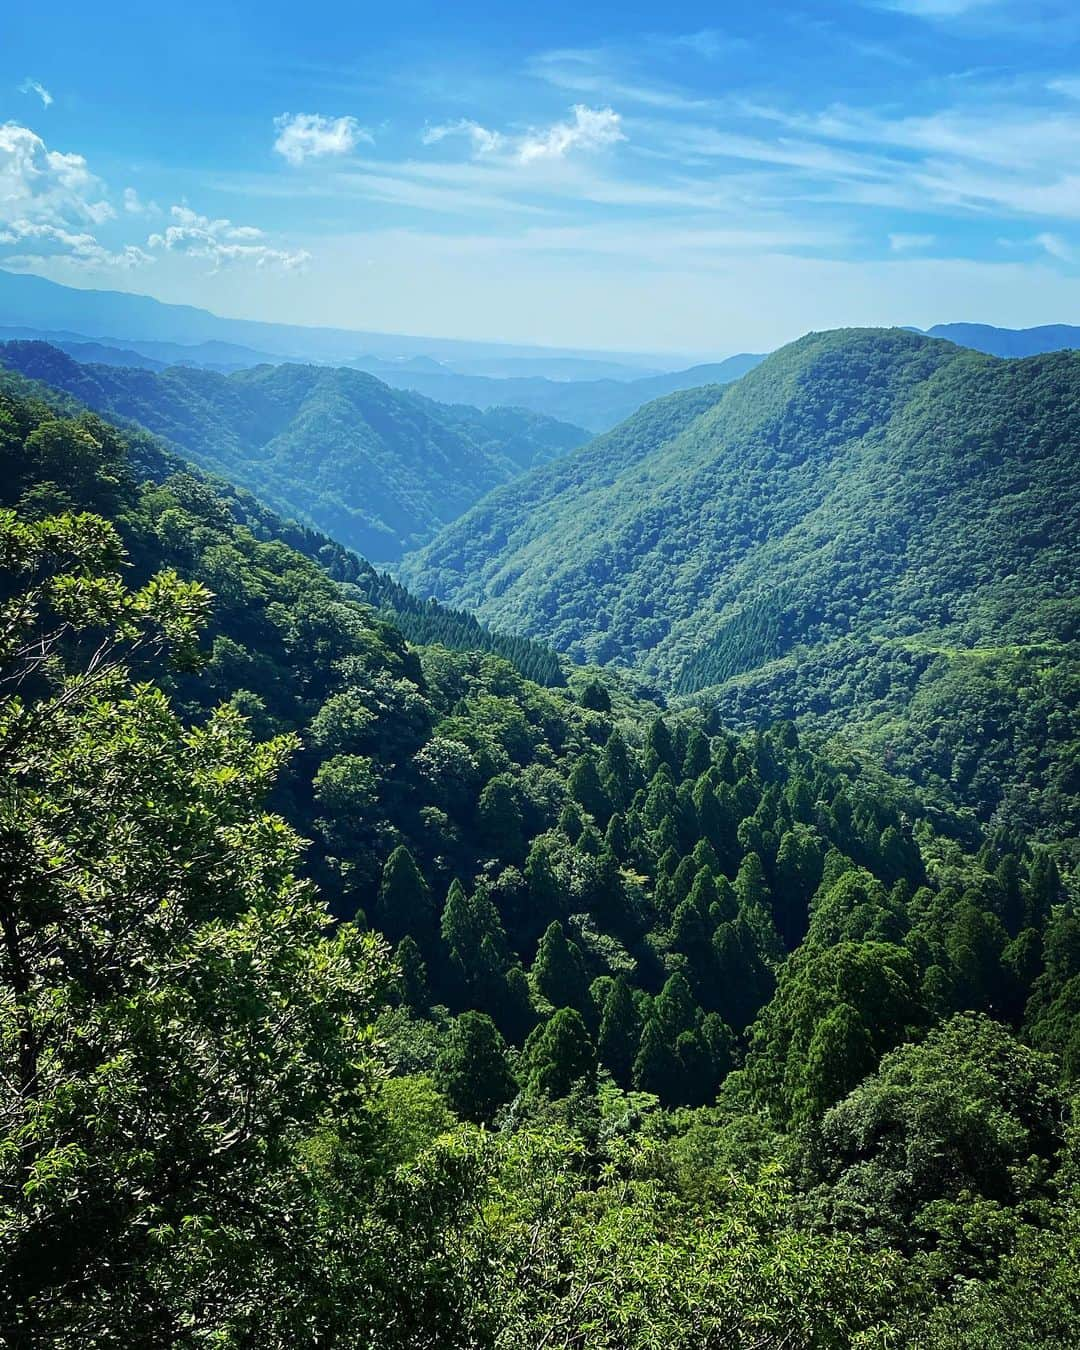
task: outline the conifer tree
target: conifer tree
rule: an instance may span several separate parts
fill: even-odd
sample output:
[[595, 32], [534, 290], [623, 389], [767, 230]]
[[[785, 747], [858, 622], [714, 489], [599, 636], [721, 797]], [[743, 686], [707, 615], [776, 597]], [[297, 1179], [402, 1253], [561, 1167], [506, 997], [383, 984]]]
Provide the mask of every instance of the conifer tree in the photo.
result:
[[708, 740], [699, 729], [694, 728], [690, 733], [685, 754], [682, 763], [682, 773], [684, 778], [697, 779], [711, 767], [711, 754]]
[[1047, 848], [1036, 850], [1029, 867], [1025, 904], [1024, 926], [1039, 928], [1044, 926], [1054, 905], [1060, 903], [1063, 894], [1060, 873], [1054, 856]]
[[430, 935], [433, 918], [430, 891], [409, 850], [401, 844], [390, 855], [385, 865], [378, 893], [375, 914], [377, 924], [392, 941], [399, 941], [407, 935], [412, 935], [421, 943]]
[[994, 873], [1001, 897], [1001, 911], [1000, 916], [1008, 932], [1014, 936], [1019, 932], [1024, 919], [1024, 900], [1022, 878], [1019, 862], [1015, 854], [1009, 853], [1003, 856]]
[[567, 802], [560, 813], [558, 824], [559, 830], [564, 834], [571, 844], [576, 843], [584, 826], [580, 810], [574, 802]]
[[607, 740], [601, 755], [599, 770], [602, 783], [607, 796], [617, 808], [625, 809], [631, 799], [635, 784], [635, 775], [629, 752], [622, 734], [615, 727]]
[[816, 1027], [807, 1052], [797, 1104], [797, 1113], [804, 1118], [820, 1117], [828, 1107], [834, 1105], [875, 1068], [876, 1060], [870, 1035], [858, 1011], [848, 1003], [840, 1003], [833, 1007]]
[[495, 1007], [503, 990], [503, 980], [508, 962], [508, 946], [500, 918], [486, 886], [480, 882], [470, 896], [456, 878], [451, 884], [442, 916], [441, 932], [452, 980], [456, 986], [459, 997], [490, 1009]]
[[651, 724], [647, 733], [643, 758], [643, 766], [646, 777], [651, 779], [662, 765], [670, 771], [674, 771], [677, 763], [673, 741], [669, 730], [662, 717], [657, 717]]
[[632, 1072], [633, 1084], [636, 1090], [651, 1093], [658, 1097], [662, 1105], [670, 1105], [678, 1100], [682, 1084], [681, 1067], [677, 1059], [675, 1045], [666, 1027], [654, 1016], [650, 1016], [645, 1022]]
[[528, 888], [529, 920], [523, 935], [526, 939], [535, 939], [554, 918], [566, 908], [563, 891], [556, 875], [552, 857], [552, 844], [549, 838], [540, 837], [532, 842], [524, 869], [524, 877]]
[[406, 935], [397, 946], [395, 953], [395, 962], [398, 971], [397, 986], [402, 1004], [414, 1012], [424, 1012], [429, 1006], [431, 1001], [426, 968], [418, 945], [410, 935]]
[[557, 1010], [549, 1020], [534, 1030], [525, 1046], [525, 1059], [528, 1066], [527, 1084], [530, 1094], [555, 1099], [566, 1096], [580, 1079], [591, 1089], [595, 1084], [596, 1062], [594, 1047], [580, 1012], [576, 1008], [564, 1007]]
[[545, 932], [541, 940], [532, 969], [532, 979], [539, 993], [555, 1008], [573, 1007], [580, 1011], [588, 1007], [588, 980], [583, 958], [577, 945], [567, 939], [562, 924], [555, 920]]
[[517, 1085], [510, 1071], [505, 1041], [489, 1015], [470, 1009], [453, 1020], [442, 1041], [435, 1065], [435, 1077], [440, 1089], [455, 1112], [478, 1123], [490, 1122], [500, 1107], [513, 1098], [517, 1091]]
[[527, 977], [520, 964], [514, 964], [505, 974], [505, 995], [493, 1013], [505, 1035], [516, 1044], [522, 1043], [536, 1024], [536, 1013], [533, 1005]]
[[598, 1038], [598, 1053], [601, 1063], [608, 1068], [617, 1083], [624, 1088], [631, 1085], [634, 1061], [639, 1044], [641, 1032], [640, 1016], [631, 991], [625, 978], [619, 977], [612, 984], [603, 1006]]
[[576, 802], [602, 827], [606, 826], [611, 810], [611, 804], [604, 789], [594, 760], [591, 754], [586, 754], [579, 757], [572, 768], [567, 781], [568, 790]]
[[626, 861], [629, 851], [629, 844], [624, 816], [617, 811], [609, 820], [605, 836], [605, 846], [619, 861]]
[[477, 827], [480, 838], [493, 855], [505, 861], [519, 861], [524, 851], [523, 818], [514, 788], [507, 777], [499, 775], [490, 780], [481, 793], [477, 806]]
[[676, 970], [665, 983], [660, 993], [653, 1002], [652, 1015], [661, 1025], [672, 1044], [683, 1031], [695, 1030], [700, 1016], [700, 1009], [695, 1001], [688, 980], [681, 970]]

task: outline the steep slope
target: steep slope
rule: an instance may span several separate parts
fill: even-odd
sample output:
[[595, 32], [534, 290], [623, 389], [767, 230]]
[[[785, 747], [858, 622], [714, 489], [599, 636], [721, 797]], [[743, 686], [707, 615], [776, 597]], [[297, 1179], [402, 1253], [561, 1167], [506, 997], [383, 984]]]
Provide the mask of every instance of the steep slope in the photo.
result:
[[581, 430], [525, 411], [441, 406], [415, 395], [395, 391], [370, 375], [338, 368], [287, 365], [258, 367], [229, 375], [180, 366], [159, 372], [98, 364], [82, 365], [46, 344], [15, 342], [0, 347], [0, 363], [64, 391], [105, 415], [130, 419], [164, 437], [182, 453], [252, 491], [280, 511], [310, 523], [375, 561], [394, 561], [406, 546], [419, 544], [488, 491], [530, 467], [573, 448], [587, 438]]
[[[450, 650], [491, 653], [509, 662], [524, 676], [542, 685], [559, 686], [566, 684], [560, 662], [550, 647], [522, 637], [503, 635], [480, 624], [473, 614], [418, 599], [395, 579], [320, 532], [280, 517], [248, 492], [185, 461], [144, 429], [128, 426], [123, 435], [122, 473], [152, 486], [169, 481], [187, 513], [195, 512], [199, 530], [211, 522], [220, 531], [225, 523], [248, 537], [254, 546], [271, 545], [319, 566], [327, 581], [337, 583], [345, 596], [371, 609], [415, 643], [439, 643]], [[100, 440], [99, 426], [108, 426], [107, 444], [117, 444], [112, 427], [91, 418], [86, 408], [71, 396], [0, 367], [0, 396], [18, 407], [30, 409], [36, 427], [50, 415], [93, 426], [91, 441]], [[36, 493], [39, 484], [25, 481], [18, 453], [8, 466], [8, 479], [0, 489], [0, 499], [15, 501], [20, 486]], [[61, 505], [80, 505], [82, 500], [60, 498]], [[103, 502], [95, 497], [90, 505], [101, 511]], [[280, 682], [288, 684], [288, 676], [279, 671]], [[39, 490], [52, 493], [47, 480]], [[164, 548], [164, 540], [156, 540], [154, 547]], [[324, 586], [323, 594], [333, 596], [333, 590]]]
[[[255, 503], [176, 464], [157, 442], [34, 396], [17, 376], [0, 371], [0, 1044], [4, 1048], [0, 1164], [0, 1341], [21, 1346], [191, 1344], [190, 1328], [224, 1350], [320, 1345], [402, 1350], [585, 1344], [626, 1350], [917, 1345], [936, 1350], [1012, 1345], [1057, 1350], [1076, 1341], [1075, 1101], [1080, 1067], [1080, 923], [1067, 849], [1032, 849], [1001, 831], [937, 829], [914, 794], [845, 753], [823, 753], [788, 724], [737, 738], [698, 708], [663, 716], [606, 673], [576, 679], [573, 693], [540, 688], [488, 652], [416, 648], [289, 542], [296, 533]], [[864, 414], [901, 391], [874, 374]]]
[[[741, 721], [803, 714], [832, 729], [887, 716], [882, 748], [904, 739], [903, 765], [990, 814], [1007, 798], [1026, 824], [1075, 822], [1080, 787], [1073, 770], [1078, 730], [1069, 692], [1077, 624], [1080, 563], [1073, 543], [1080, 527], [1080, 358], [1066, 353], [1007, 363], [900, 330], [814, 334], [775, 355], [729, 390], [664, 399], [564, 463], [536, 472], [490, 496], [401, 568], [412, 588], [471, 607], [493, 623], [551, 641], [578, 659], [635, 662], [685, 696], [704, 690]], [[931, 684], [965, 662], [995, 655], [1019, 659], [1025, 673], [1009, 677], [1004, 711], [987, 718], [982, 744], [966, 744], [957, 724], [934, 733], [942, 742], [929, 757], [905, 718], [908, 705], [935, 706]], [[1056, 679], [1041, 679], [1026, 722], [1018, 710], [1017, 689], [1050, 663]], [[1049, 755], [1029, 757], [1042, 718], [1053, 727]], [[866, 654], [886, 640], [894, 646], [854, 681]], [[1001, 704], [1001, 691], [981, 685], [971, 698]]]

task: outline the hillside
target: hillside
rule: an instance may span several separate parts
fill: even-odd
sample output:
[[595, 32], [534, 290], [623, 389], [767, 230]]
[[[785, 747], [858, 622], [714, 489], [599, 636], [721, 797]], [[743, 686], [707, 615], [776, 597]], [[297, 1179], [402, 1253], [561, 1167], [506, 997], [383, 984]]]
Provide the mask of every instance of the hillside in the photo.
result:
[[439, 405], [416, 395], [395, 391], [370, 375], [339, 368], [288, 365], [262, 366], [229, 374], [185, 367], [156, 371], [97, 364], [81, 364], [46, 344], [16, 342], [0, 345], [0, 364], [65, 392], [104, 415], [128, 419], [152, 430], [192, 460], [250, 490], [278, 511], [311, 524], [376, 562], [391, 562], [463, 512], [483, 494], [523, 471], [583, 443], [585, 432], [532, 413], [505, 408], [485, 410]]
[[824, 729], [853, 731], [920, 781], [973, 806], [986, 820], [998, 809], [1028, 829], [1074, 830], [1080, 797], [1076, 771], [1077, 530], [1080, 525], [1080, 358], [1064, 353], [1008, 363], [899, 330], [814, 334], [778, 352], [733, 387], [662, 399], [565, 462], [546, 467], [493, 494], [401, 567], [412, 588], [471, 608], [498, 626], [548, 640], [577, 659], [634, 663], [684, 696], [701, 692], [744, 725], [797, 715]]
[[[191, 1326], [227, 1347], [337, 1344], [383, 1350], [559, 1344], [626, 1350], [865, 1345], [984, 1346], [1004, 1323], [1022, 1344], [1060, 1350], [1033, 1329], [1075, 1324], [1077, 1243], [1071, 1106], [1080, 1062], [1076, 894], [1051, 852], [923, 810], [916, 796], [847, 755], [823, 753], [789, 725], [738, 738], [696, 708], [664, 716], [603, 672], [575, 677], [573, 692], [542, 689], [491, 653], [416, 647], [296, 548], [272, 514], [178, 464], [154, 441], [41, 399], [10, 375], [0, 382], [0, 796], [3, 862], [0, 1031], [9, 1090], [0, 1097], [0, 1128], [25, 1146], [0, 1149], [0, 1333], [12, 1345], [187, 1344]], [[884, 382], [874, 403], [899, 396], [900, 376]], [[657, 443], [677, 426], [651, 411]]]

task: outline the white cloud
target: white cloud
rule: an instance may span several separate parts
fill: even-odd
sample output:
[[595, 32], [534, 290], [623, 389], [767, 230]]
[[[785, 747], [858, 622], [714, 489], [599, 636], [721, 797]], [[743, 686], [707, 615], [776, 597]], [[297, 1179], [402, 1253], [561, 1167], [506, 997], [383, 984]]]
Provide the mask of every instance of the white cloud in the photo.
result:
[[932, 246], [936, 241], [936, 237], [932, 234], [895, 232], [888, 235], [889, 246], [893, 252], [904, 253], [918, 251]]
[[99, 243], [95, 236], [85, 231], [76, 232], [49, 223], [15, 220], [0, 229], [0, 245], [21, 246], [30, 243], [48, 251], [4, 257], [5, 268], [15, 266], [27, 270], [29, 265], [52, 261], [79, 268], [116, 267], [128, 270], [148, 265], [154, 261], [150, 255], [136, 245], [125, 245], [118, 251], [111, 251]]
[[49, 150], [42, 139], [29, 128], [12, 122], [0, 125], [0, 221], [18, 219], [41, 220], [59, 223], [76, 219], [99, 224], [114, 217], [115, 211], [102, 196], [103, 185], [89, 170], [84, 158], [80, 155]]
[[458, 121], [427, 128], [422, 135], [423, 143], [428, 145], [438, 143], [450, 137], [465, 136], [470, 140], [474, 153], [481, 155], [495, 152], [502, 148], [504, 141], [502, 134], [488, 129], [471, 119], [459, 119]]
[[565, 159], [572, 151], [595, 151], [626, 139], [620, 115], [609, 107], [591, 108], [581, 103], [572, 107], [573, 120], [559, 121], [545, 128], [531, 129], [522, 135], [510, 135], [489, 129], [469, 118], [426, 129], [422, 137], [425, 144], [435, 144], [449, 137], [464, 136], [470, 141], [472, 151], [476, 156], [507, 155], [521, 164]]
[[231, 264], [250, 263], [259, 268], [279, 267], [287, 271], [302, 269], [311, 258], [307, 250], [287, 251], [260, 242], [265, 236], [263, 231], [254, 226], [238, 225], [225, 218], [213, 219], [199, 214], [184, 205], [174, 205], [169, 212], [173, 222], [161, 232], [152, 234], [147, 241], [149, 248], [184, 254], [209, 260], [213, 272]]
[[23, 83], [20, 87], [20, 92], [37, 95], [40, 99], [44, 107], [48, 108], [54, 101], [53, 97], [49, 90], [42, 84], [38, 81], [28, 78]]
[[160, 214], [161, 208], [153, 201], [144, 201], [134, 187], [129, 186], [124, 189], [123, 196], [123, 204], [124, 210], [128, 215], [143, 216], [154, 216]]
[[975, 10], [989, 8], [999, 3], [999, 0], [883, 0], [874, 7], [889, 9], [919, 17], [930, 18], [948, 18], [962, 16]]
[[627, 139], [622, 129], [620, 116], [610, 108], [593, 109], [581, 104], [573, 106], [573, 121], [556, 123], [544, 131], [531, 133], [522, 140], [517, 151], [519, 160], [524, 163], [548, 159], [561, 159], [572, 150], [596, 150]]
[[1042, 232], [1034, 237], [1033, 242], [1051, 256], [1061, 261], [1072, 262], [1076, 260], [1076, 252], [1060, 235], [1050, 232]]
[[712, 60], [741, 46], [739, 40], [733, 39], [716, 29], [705, 28], [694, 32], [679, 35], [668, 40], [668, 45], [675, 48], [685, 48], [708, 60]]
[[275, 119], [274, 125], [278, 133], [273, 149], [293, 165], [299, 165], [308, 159], [347, 154], [361, 141], [371, 143], [372, 137], [351, 115], [332, 118], [316, 114], [283, 114]]

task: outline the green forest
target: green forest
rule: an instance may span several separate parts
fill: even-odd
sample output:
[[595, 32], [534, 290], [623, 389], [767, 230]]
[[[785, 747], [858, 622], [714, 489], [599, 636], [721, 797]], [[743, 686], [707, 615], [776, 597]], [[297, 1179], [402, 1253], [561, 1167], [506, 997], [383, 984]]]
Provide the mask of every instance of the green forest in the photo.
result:
[[[10, 375], [0, 388], [0, 1340], [15, 1347], [157, 1346], [644, 1350], [1073, 1348], [1079, 1326], [1080, 925], [1075, 821], [1076, 767], [1069, 422], [1074, 357], [1005, 364], [899, 333], [809, 339], [732, 386], [664, 399], [592, 447], [504, 487], [472, 516], [486, 522], [475, 573], [503, 510], [561, 485], [600, 551], [558, 533], [561, 567], [533, 597], [546, 622], [523, 622], [516, 581], [480, 618], [417, 597], [323, 534], [283, 521], [251, 496], [181, 461], [168, 445]], [[561, 664], [538, 636], [595, 663], [617, 656], [646, 594], [680, 608], [708, 579], [719, 622], [691, 676], [693, 609], [654, 621], [655, 668]], [[724, 647], [725, 593], [750, 542], [788, 589]], [[721, 580], [726, 522], [701, 535], [687, 494], [675, 538], [649, 494], [690, 493], [695, 464], [713, 481], [713, 510], [746, 513]], [[600, 534], [588, 485], [603, 467], [609, 484], [633, 480], [642, 493]], [[704, 432], [727, 418], [761, 460], [728, 467]], [[803, 614], [800, 693], [776, 669], [794, 611]], [[408, 576], [464, 607], [468, 588], [423, 583], [451, 558], [445, 539]], [[774, 489], [779, 481], [819, 494], [820, 521]], [[645, 572], [604, 550], [616, 532], [650, 562]], [[859, 727], [858, 739], [828, 739], [830, 709]], [[885, 543], [906, 511], [904, 567]], [[599, 557], [628, 602], [615, 619]], [[576, 650], [584, 635], [588, 621], [614, 645]], [[837, 545], [810, 547], [827, 517]], [[843, 640], [842, 680], [826, 656]]]
[[524, 471], [581, 445], [589, 437], [579, 428], [521, 408], [451, 406], [391, 388], [371, 375], [352, 369], [296, 365], [264, 365], [227, 375], [190, 366], [173, 366], [163, 371], [79, 362], [44, 342], [0, 342], [0, 365], [63, 391], [107, 417], [132, 422], [163, 437], [175, 451], [257, 495], [269, 507], [312, 526], [377, 563], [392, 563], [408, 548], [419, 546], [490, 490]]
[[727, 725], [750, 729], [789, 719], [816, 733], [840, 733], [944, 802], [971, 810], [979, 821], [1048, 840], [1074, 838], [1080, 828], [1080, 725], [1077, 721], [1080, 493], [1075, 447], [1080, 439], [1080, 357], [1069, 351], [1007, 362], [902, 330], [850, 330], [811, 335], [777, 352], [735, 384], [662, 398], [570, 458], [536, 470], [491, 494], [402, 565], [401, 575], [414, 591], [474, 609], [493, 626], [546, 640], [575, 660], [632, 666], [674, 695], [720, 710]]

